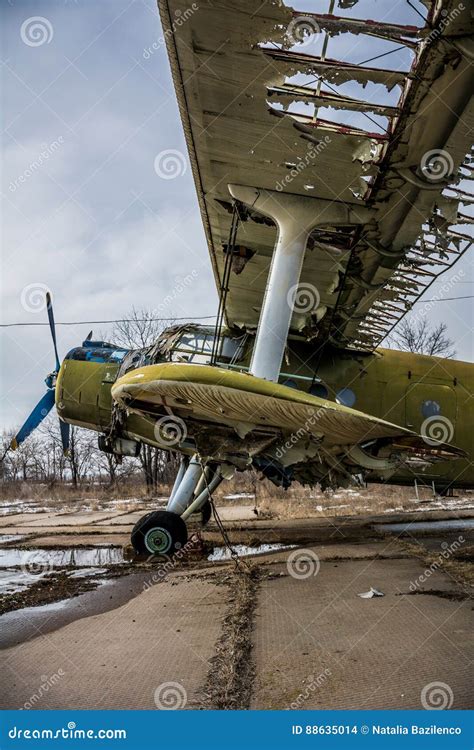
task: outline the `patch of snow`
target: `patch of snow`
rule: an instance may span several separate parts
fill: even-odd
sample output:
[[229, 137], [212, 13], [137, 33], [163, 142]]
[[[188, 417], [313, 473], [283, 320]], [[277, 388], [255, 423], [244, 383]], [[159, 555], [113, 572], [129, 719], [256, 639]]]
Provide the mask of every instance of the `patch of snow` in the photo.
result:
[[252, 493], [238, 493], [236, 494], [232, 494], [224, 496], [224, 499], [228, 500], [243, 499], [254, 499], [255, 495]]
[[[255, 547], [243, 545], [233, 545], [233, 549], [239, 557], [250, 555], [260, 555], [269, 552], [288, 549], [292, 549], [297, 545], [269, 544], [262, 544]], [[210, 561], [221, 561], [231, 559], [231, 555], [230, 550], [226, 547], [216, 547], [207, 559]]]

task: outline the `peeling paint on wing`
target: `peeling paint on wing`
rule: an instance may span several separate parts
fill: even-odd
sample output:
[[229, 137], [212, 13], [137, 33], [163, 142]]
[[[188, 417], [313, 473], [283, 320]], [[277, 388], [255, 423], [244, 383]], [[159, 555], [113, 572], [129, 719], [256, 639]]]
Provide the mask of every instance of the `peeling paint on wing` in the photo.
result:
[[[457, 174], [470, 144], [469, 127], [474, 111], [465, 92], [472, 90], [472, 66], [453, 41], [465, 48], [474, 27], [469, 11], [463, 11], [435, 37], [429, 36], [447, 3], [441, 0], [426, 28], [302, 11], [274, 0], [258, 7], [250, 0], [220, 0], [218, 6], [208, 2], [172, 35], [165, 35], [216, 279], [219, 286], [223, 270], [222, 244], [227, 241], [230, 222], [226, 184], [230, 182], [329, 200], [337, 194], [342, 202], [373, 206], [374, 217], [369, 224], [347, 227], [323, 227], [304, 262], [300, 282], [316, 284], [320, 297], [320, 316], [293, 317], [292, 327], [311, 340], [317, 335], [339, 346], [371, 350], [378, 345], [393, 322], [406, 312], [424, 289], [433, 267], [442, 271], [442, 266], [425, 264], [425, 273], [420, 273], [419, 255], [453, 263], [466, 246], [465, 237], [454, 234], [460, 200], [466, 205], [474, 200], [462, 183], [472, 173], [464, 166], [463, 181], [456, 173], [453, 190], [445, 191], [445, 183], [434, 186], [418, 168], [426, 151], [447, 148]], [[239, 276], [239, 285], [230, 285], [226, 305], [227, 322], [253, 332], [257, 324], [275, 240], [275, 226], [249, 211], [244, 244], [253, 255]], [[306, 52], [319, 46], [311, 37], [311, 20], [330, 41], [347, 33], [368, 47], [366, 56], [370, 61], [374, 38], [402, 45], [413, 59], [410, 71], [383, 69], [375, 59], [362, 65]], [[165, 32], [176, 12], [185, 8], [185, 0], [158, 0]], [[333, 246], [336, 236], [343, 250], [353, 249], [351, 267], [348, 254], [339, 258], [343, 272], [323, 250], [324, 243]], [[289, 34], [289, 25], [300, 17], [306, 20], [298, 36]], [[289, 164], [300, 164], [304, 167], [288, 180]], [[420, 233], [426, 221], [431, 222], [430, 237]], [[321, 151], [310, 152], [328, 136], [330, 140]], [[356, 3], [341, 0], [338, 8], [351, 9]], [[204, 64], [212, 56], [212, 71]], [[341, 289], [333, 284], [335, 278], [342, 283]]]

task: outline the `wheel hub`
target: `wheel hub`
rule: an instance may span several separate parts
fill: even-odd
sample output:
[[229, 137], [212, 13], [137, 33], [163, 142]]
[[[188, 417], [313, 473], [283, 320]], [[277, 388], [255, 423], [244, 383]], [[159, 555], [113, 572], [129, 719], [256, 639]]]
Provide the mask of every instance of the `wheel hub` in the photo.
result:
[[156, 554], [164, 554], [172, 547], [172, 538], [169, 532], [165, 528], [157, 527], [149, 530], [145, 536], [145, 545], [149, 552]]

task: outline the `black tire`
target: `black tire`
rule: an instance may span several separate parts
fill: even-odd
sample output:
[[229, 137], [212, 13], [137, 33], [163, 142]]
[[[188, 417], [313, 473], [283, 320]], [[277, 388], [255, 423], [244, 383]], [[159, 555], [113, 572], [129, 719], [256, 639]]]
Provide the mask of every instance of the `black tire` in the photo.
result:
[[172, 555], [184, 546], [188, 539], [186, 524], [180, 516], [168, 511], [157, 511], [145, 514], [135, 525], [131, 534], [131, 542], [136, 552], [140, 554]]
[[208, 523], [210, 519], [212, 514], [212, 509], [211, 504], [208, 499], [205, 504], [202, 507], [200, 513], [201, 511], [201, 521], [203, 526], [204, 526]]

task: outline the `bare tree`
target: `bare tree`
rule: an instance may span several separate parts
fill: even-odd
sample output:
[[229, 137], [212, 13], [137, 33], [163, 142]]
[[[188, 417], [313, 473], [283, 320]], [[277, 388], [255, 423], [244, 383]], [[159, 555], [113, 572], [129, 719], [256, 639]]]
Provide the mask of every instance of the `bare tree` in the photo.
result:
[[114, 324], [112, 331], [112, 338], [114, 343], [131, 349], [145, 347], [151, 345], [159, 336], [165, 328], [173, 324], [157, 318], [155, 313], [149, 310], [132, 308], [125, 319]]
[[405, 319], [402, 320], [388, 340], [389, 348], [395, 348], [400, 350], [423, 354], [448, 358], [453, 358], [456, 353], [454, 346], [454, 342], [447, 334], [448, 329], [446, 323], [441, 323], [436, 326], [432, 326], [424, 316], [420, 321]]
[[[172, 321], [165, 321], [157, 319], [153, 311], [143, 309], [137, 310], [134, 306], [126, 319], [115, 324], [111, 333], [113, 342], [131, 349], [146, 347], [154, 343], [159, 337], [165, 328], [172, 325]], [[177, 460], [173, 455], [143, 443], [139, 458], [142, 468], [148, 492], [153, 492], [157, 487], [159, 481], [167, 480], [177, 467]]]

